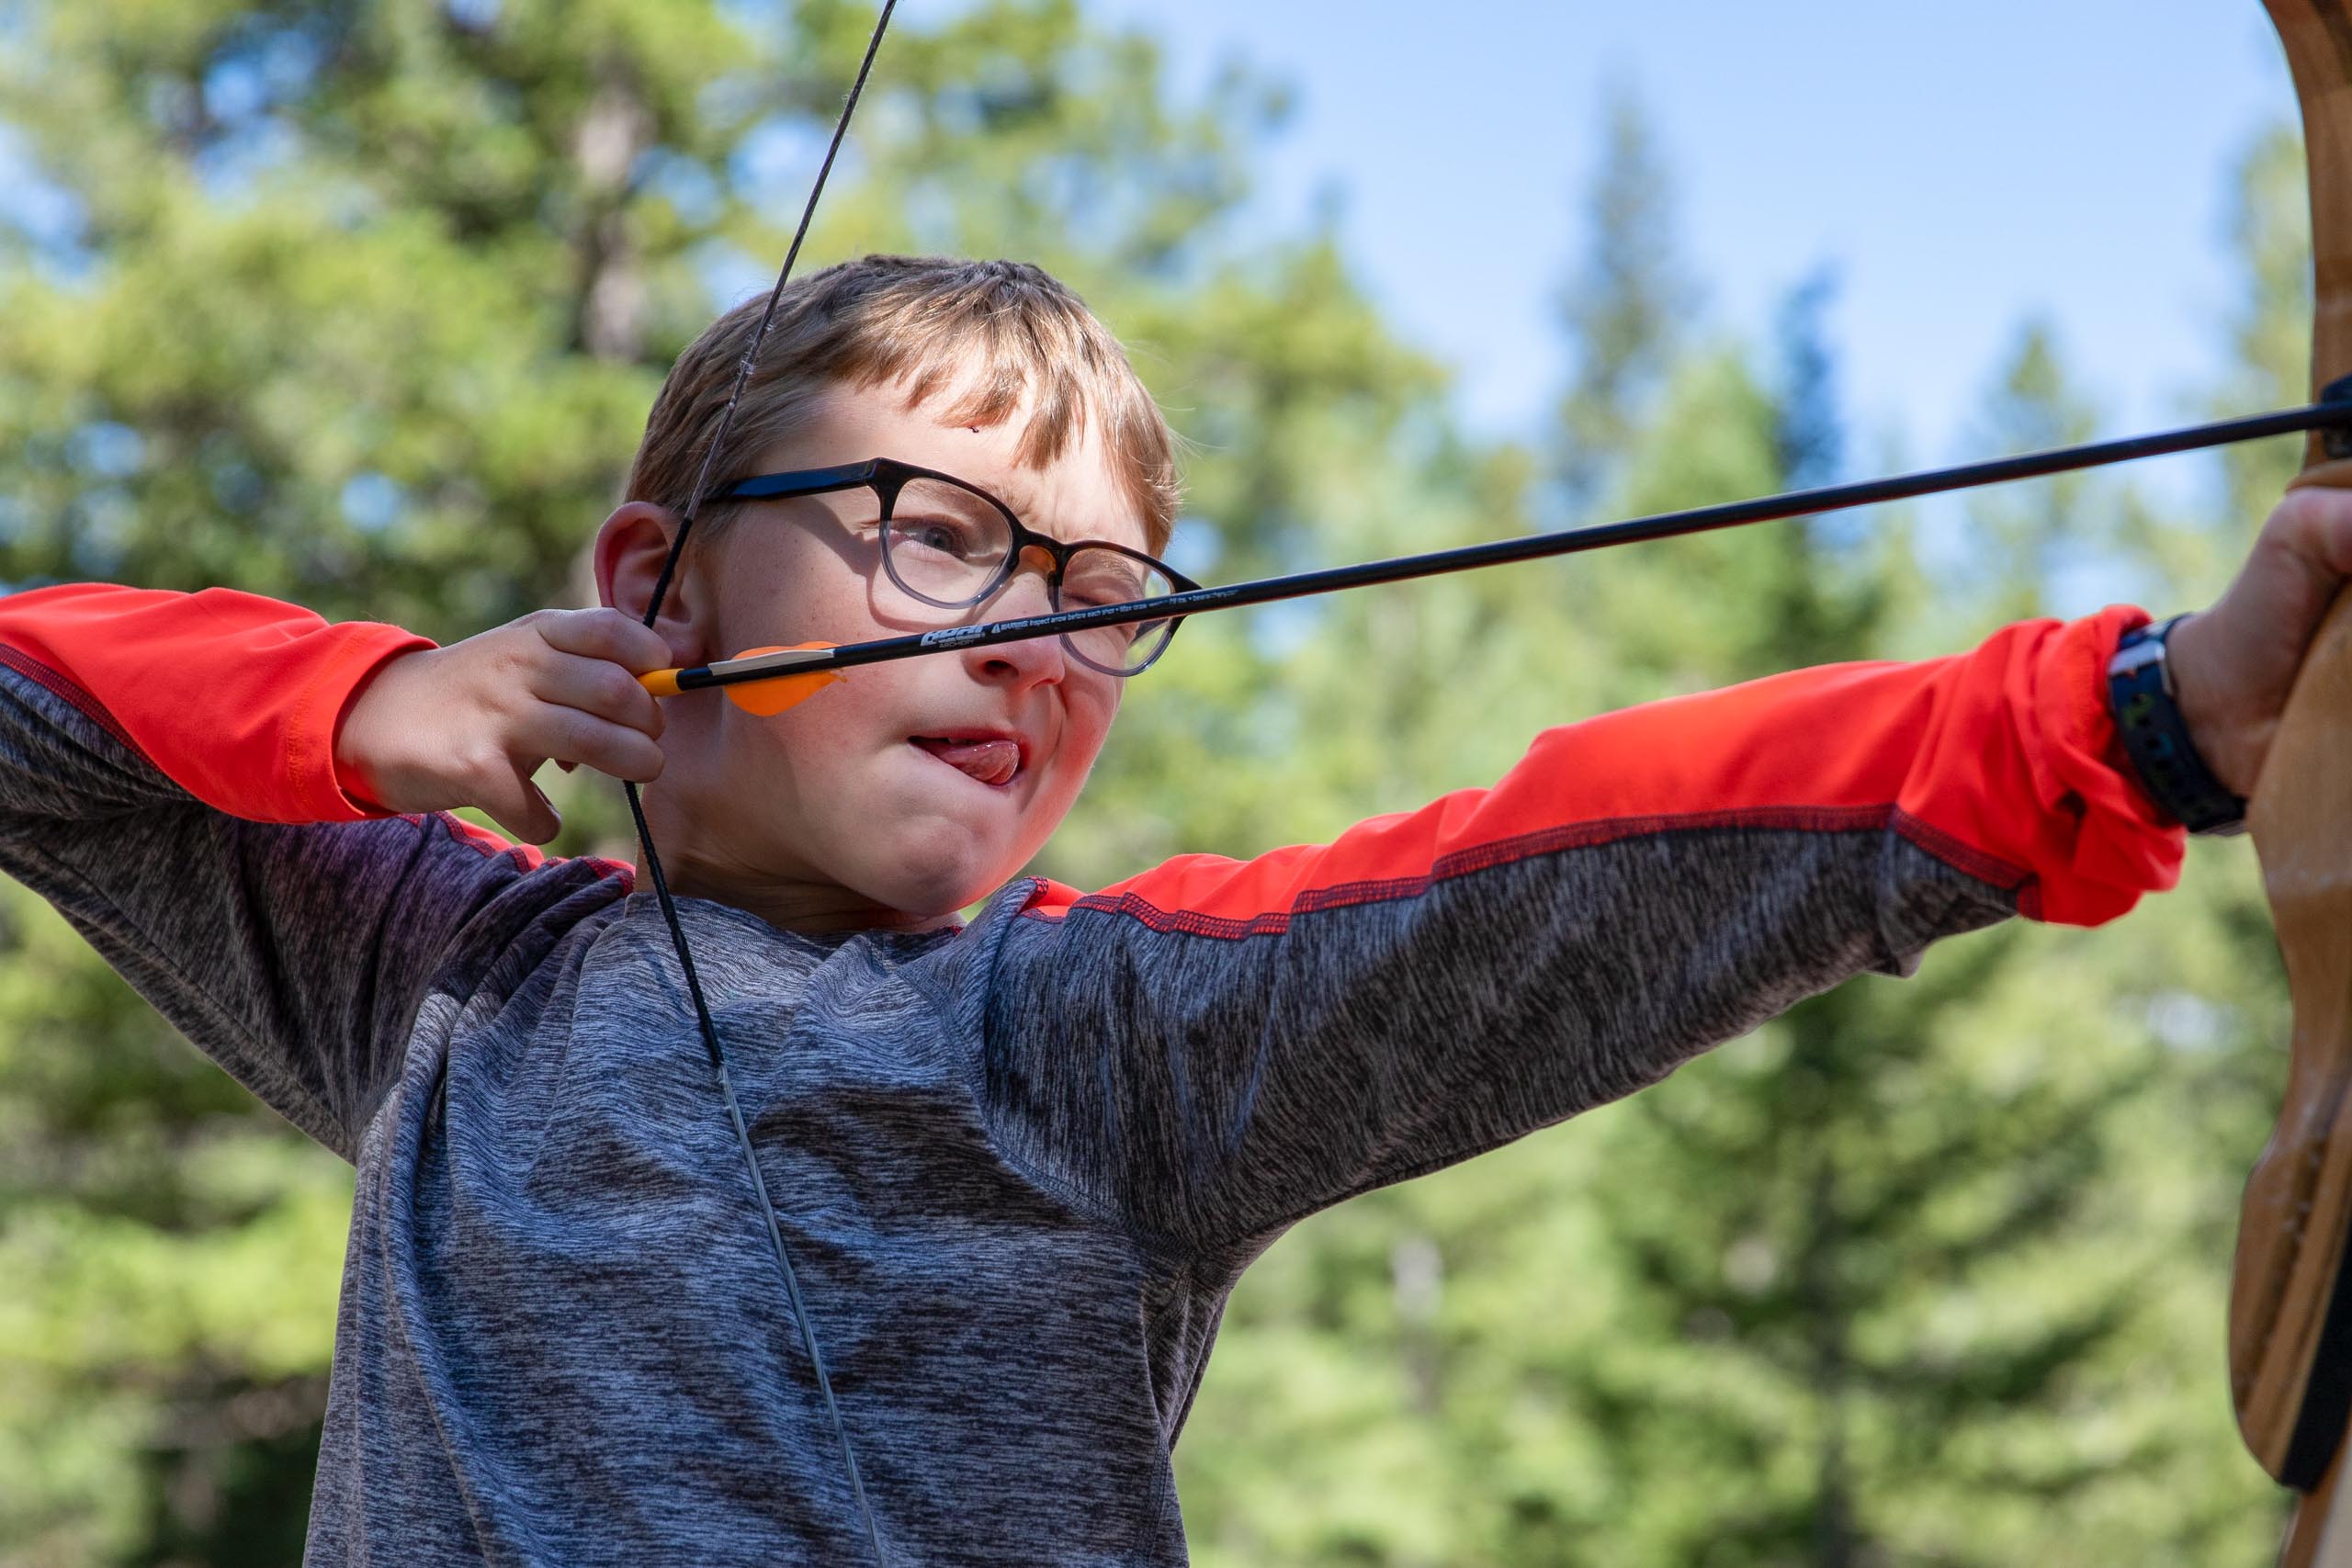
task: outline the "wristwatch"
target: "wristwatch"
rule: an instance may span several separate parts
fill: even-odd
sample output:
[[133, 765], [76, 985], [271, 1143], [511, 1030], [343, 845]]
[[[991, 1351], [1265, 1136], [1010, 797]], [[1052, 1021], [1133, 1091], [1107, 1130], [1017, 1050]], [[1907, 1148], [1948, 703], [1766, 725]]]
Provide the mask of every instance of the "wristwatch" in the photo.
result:
[[2163, 810], [2196, 834], [2228, 835], [2244, 832], [2246, 802], [2222, 785], [2196, 750], [2186, 720], [2179, 708], [2167, 657], [2167, 637], [2188, 616], [2178, 615], [2125, 634], [2108, 669], [2109, 705], [2120, 736], [2147, 795]]

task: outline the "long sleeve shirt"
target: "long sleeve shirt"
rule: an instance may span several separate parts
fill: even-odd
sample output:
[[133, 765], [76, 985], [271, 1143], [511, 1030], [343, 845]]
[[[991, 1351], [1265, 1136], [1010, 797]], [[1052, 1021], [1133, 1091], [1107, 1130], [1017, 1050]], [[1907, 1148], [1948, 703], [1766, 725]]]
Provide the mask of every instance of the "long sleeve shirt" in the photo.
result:
[[[2019, 914], [2088, 924], [2176, 876], [2181, 840], [2112, 764], [2101, 672], [2132, 611], [2008, 627], [1963, 657], [1821, 668], [1546, 730], [1499, 782], [1248, 861], [1189, 854], [1095, 892], [1025, 877], [955, 931], [806, 936], [695, 897], [679, 908], [891, 1562], [1179, 1565], [1186, 1553], [1169, 1460], [1238, 1275], [1290, 1224], [1353, 1195], [1466, 1158], [1658, 1079], [1681, 1062], [1859, 971], [1904, 972], [1932, 940]], [[74, 586], [0, 598], [0, 869], [39, 890], [196, 1045], [358, 1173], [306, 1561], [313, 1564], [816, 1564], [865, 1560], [851, 1492], [658, 909], [618, 863], [543, 857], [447, 816], [387, 817], [362, 803], [333, 759], [338, 718], [384, 661], [427, 644], [391, 626], [338, 625], [257, 596]]]

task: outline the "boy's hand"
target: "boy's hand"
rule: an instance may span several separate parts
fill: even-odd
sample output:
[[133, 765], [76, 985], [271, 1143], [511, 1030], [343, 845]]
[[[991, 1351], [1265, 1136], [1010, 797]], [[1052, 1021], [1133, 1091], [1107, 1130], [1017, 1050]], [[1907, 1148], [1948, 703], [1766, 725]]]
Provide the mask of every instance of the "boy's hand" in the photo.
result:
[[2178, 702], [2197, 749], [2219, 780], [2237, 795], [2251, 795], [2298, 671], [2327, 610], [2352, 578], [2352, 490], [2312, 485], [2290, 491], [2268, 518], [2240, 575], [2214, 605], [2175, 628], [2167, 649]]
[[373, 804], [400, 814], [478, 807], [523, 841], [545, 844], [560, 827], [558, 812], [530, 780], [545, 761], [587, 765], [626, 781], [651, 782], [662, 772], [662, 713], [634, 676], [674, 662], [663, 638], [624, 614], [605, 609], [539, 611], [444, 649], [416, 651], [388, 662], [353, 701], [337, 731], [334, 760], [346, 779], [359, 782]]

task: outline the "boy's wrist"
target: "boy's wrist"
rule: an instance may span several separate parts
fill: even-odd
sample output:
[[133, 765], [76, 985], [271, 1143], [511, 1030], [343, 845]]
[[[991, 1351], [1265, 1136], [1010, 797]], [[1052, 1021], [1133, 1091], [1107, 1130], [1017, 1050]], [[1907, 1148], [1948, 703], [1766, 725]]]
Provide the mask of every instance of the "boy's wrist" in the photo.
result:
[[364, 816], [390, 817], [400, 814], [400, 808], [387, 802], [388, 783], [379, 775], [381, 760], [362, 743], [368, 728], [351, 723], [368, 695], [392, 668], [435, 649], [435, 645], [421, 640], [391, 649], [356, 680], [343, 696], [330, 739], [332, 784], [354, 810]]
[[2167, 817], [2199, 834], [2225, 835], [2244, 831], [2245, 801], [2224, 783], [2209, 761], [2171, 658], [2171, 638], [2192, 624], [2192, 616], [2181, 615], [2125, 633], [2108, 668], [2109, 704], [2126, 769], [2150, 801]]

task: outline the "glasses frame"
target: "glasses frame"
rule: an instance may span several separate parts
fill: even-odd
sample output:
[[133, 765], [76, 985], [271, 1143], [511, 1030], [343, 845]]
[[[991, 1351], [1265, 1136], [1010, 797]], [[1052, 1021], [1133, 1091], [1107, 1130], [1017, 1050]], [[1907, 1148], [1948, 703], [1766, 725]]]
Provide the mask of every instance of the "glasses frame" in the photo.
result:
[[[1203, 586], [1152, 555], [1104, 539], [1085, 539], [1065, 542], [1029, 527], [1001, 498], [953, 475], [880, 457], [854, 464], [759, 475], [728, 482], [702, 497], [703, 504], [803, 498], [864, 488], [873, 490], [880, 504], [880, 550], [884, 569], [893, 584], [914, 599], [940, 609], [961, 609], [983, 604], [1012, 579], [1031, 548], [1043, 549], [1054, 564], [1046, 580], [1049, 603], [1056, 612], [1062, 611], [1061, 588], [1069, 560], [1083, 549], [1109, 550], [1162, 574], [1176, 592], [1196, 592]], [[891, 556], [893, 511], [905, 486], [917, 479], [944, 483], [983, 501], [1005, 520], [1012, 540], [1002, 562], [981, 590], [962, 600], [944, 601], [914, 589], [901, 578]], [[1058, 639], [1071, 657], [1091, 669], [1123, 679], [1142, 672], [1164, 654], [1184, 616], [1170, 616], [1158, 644], [1141, 662], [1123, 667], [1109, 666], [1081, 653], [1067, 633]]]

